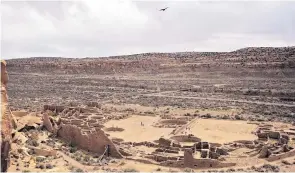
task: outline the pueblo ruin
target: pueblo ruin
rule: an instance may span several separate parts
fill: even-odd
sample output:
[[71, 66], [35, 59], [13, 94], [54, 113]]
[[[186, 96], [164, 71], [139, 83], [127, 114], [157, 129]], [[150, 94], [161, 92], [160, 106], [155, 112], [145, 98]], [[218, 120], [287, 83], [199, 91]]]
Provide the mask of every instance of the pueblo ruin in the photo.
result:
[[[283, 48], [246, 48], [231, 52], [220, 52], [152, 53], [123, 56], [79, 59], [42, 57], [38, 58], [12, 59], [1, 63], [1, 95], [2, 99], [1, 158], [2, 171], [57, 171], [61, 172], [104, 171], [122, 171], [126, 172], [143, 171], [229, 171], [259, 172], [268, 171], [278, 172], [295, 170], [295, 130], [294, 117], [295, 47]], [[9, 82], [6, 72], [6, 68], [9, 74]]]

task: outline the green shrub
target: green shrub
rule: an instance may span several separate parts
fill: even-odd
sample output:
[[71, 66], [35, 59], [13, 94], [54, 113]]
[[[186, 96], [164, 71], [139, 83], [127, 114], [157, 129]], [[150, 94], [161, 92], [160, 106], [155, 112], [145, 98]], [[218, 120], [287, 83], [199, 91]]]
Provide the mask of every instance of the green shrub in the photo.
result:
[[75, 153], [77, 150], [77, 148], [75, 147], [71, 147], [70, 149], [70, 153]]

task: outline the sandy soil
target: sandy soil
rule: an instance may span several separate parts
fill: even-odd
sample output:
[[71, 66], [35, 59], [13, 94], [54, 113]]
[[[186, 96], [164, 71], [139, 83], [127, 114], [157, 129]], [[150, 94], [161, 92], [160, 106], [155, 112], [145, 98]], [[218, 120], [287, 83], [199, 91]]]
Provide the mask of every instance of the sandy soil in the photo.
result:
[[[124, 139], [124, 141], [132, 142], [151, 141], [158, 140], [161, 136], [165, 136], [172, 132], [173, 128], [157, 128], [152, 126], [152, 124], [156, 123], [160, 119], [159, 117], [147, 116], [140, 116], [136, 115], [138, 116], [132, 116], [126, 119], [122, 120], [112, 120], [106, 123], [105, 126], [106, 128], [111, 127], [117, 127], [122, 128], [125, 130], [121, 132], [106, 132], [112, 137], [114, 137]], [[141, 126], [141, 122], [144, 123], [144, 126]]]
[[216, 143], [223, 143], [232, 142], [238, 140], [253, 140], [257, 138], [254, 134], [250, 133], [255, 130], [257, 126], [253, 124], [249, 124], [248, 125], [246, 121], [235, 121], [225, 120], [203, 119], [198, 119], [196, 122], [191, 125], [191, 129], [190, 131], [191, 133], [205, 141]]

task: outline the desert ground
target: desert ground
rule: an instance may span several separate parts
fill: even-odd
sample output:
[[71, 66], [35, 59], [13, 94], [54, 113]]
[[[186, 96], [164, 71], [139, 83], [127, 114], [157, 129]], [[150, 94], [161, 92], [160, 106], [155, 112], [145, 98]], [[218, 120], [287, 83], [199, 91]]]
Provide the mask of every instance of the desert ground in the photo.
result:
[[7, 91], [9, 107], [17, 125], [13, 132], [9, 171], [31, 172], [36, 171], [54, 172], [59, 171], [67, 172], [112, 171], [134, 172], [139, 171], [183, 171], [190, 172], [215, 171], [230, 172], [237, 171], [254, 172], [264, 172], [295, 171], [295, 47], [269, 48], [253, 48], [249, 47], [230, 52], [193, 52], [171, 53], [149, 53], [123, 56], [86, 58], [69, 58], [47, 57], [24, 58], [7, 60], [7, 71], [9, 76]]

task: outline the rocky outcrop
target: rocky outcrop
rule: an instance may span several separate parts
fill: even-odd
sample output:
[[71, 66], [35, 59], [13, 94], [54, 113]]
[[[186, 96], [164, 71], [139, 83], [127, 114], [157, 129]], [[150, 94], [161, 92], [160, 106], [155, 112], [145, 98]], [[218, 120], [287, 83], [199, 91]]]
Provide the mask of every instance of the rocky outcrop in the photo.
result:
[[77, 146], [85, 150], [99, 154], [104, 154], [107, 145], [109, 145], [110, 149], [110, 156], [117, 158], [123, 158], [123, 157], [114, 144], [101, 129], [97, 129], [89, 132], [90, 133], [83, 133], [77, 126], [73, 125], [66, 124], [62, 124], [59, 129], [57, 133], [58, 137], [60, 137], [73, 145]]
[[1, 63], [1, 140], [0, 138], [1, 146], [1, 172], [6, 172], [9, 166], [9, 154], [11, 146], [11, 141], [13, 128], [16, 128], [16, 123], [14, 118], [10, 110], [8, 103], [7, 89], [8, 75], [6, 69], [6, 62], [2, 60]]
[[45, 112], [43, 116], [43, 124], [48, 131], [55, 134], [57, 133], [58, 128], [56, 124], [51, 117], [50, 118], [47, 112]]
[[32, 150], [30, 151], [33, 151], [35, 155], [39, 156], [43, 156], [47, 157], [51, 156], [55, 156], [57, 155], [57, 151], [55, 150], [51, 150], [45, 149], [34, 147], [27, 147]]

